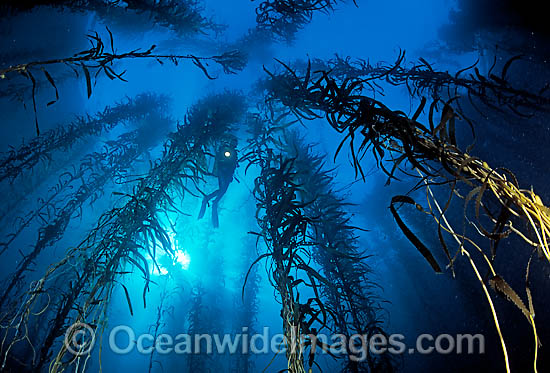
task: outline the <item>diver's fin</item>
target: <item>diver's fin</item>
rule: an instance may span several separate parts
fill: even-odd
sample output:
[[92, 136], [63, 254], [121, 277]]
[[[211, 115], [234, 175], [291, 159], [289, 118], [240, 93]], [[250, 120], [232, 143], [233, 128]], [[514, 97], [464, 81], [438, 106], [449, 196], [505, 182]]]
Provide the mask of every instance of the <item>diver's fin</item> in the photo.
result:
[[207, 198], [204, 198], [202, 202], [201, 208], [198, 216], [198, 220], [202, 219], [205, 213], [206, 207], [208, 202]]
[[212, 205], [212, 221], [214, 229], [219, 227], [218, 212], [218, 205], [217, 201], [214, 201]]

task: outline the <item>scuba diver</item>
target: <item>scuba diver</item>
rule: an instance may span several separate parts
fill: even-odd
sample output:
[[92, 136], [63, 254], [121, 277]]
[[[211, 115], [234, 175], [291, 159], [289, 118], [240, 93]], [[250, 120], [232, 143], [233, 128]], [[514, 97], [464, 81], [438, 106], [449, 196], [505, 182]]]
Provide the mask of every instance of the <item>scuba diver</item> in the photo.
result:
[[215, 191], [209, 194], [204, 196], [198, 218], [201, 219], [205, 213], [206, 207], [210, 200], [214, 198], [212, 205], [212, 220], [214, 228], [218, 228], [219, 224], [218, 217], [218, 205], [220, 200], [225, 194], [230, 184], [234, 177], [234, 173], [238, 163], [236, 146], [237, 147], [237, 138], [231, 138], [230, 142], [223, 143], [219, 148], [216, 154], [213, 173], [218, 179], [219, 188]]

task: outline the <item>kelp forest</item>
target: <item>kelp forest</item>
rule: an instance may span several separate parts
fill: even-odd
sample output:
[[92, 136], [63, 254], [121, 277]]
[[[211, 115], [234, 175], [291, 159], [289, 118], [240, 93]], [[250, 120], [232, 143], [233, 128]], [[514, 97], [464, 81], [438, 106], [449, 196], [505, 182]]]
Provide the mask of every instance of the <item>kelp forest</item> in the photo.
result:
[[256, 0], [240, 2], [213, 0], [121, 0], [5, 1], [0, 6], [0, 189], [3, 198], [0, 207], [0, 372], [109, 372], [124, 369], [139, 372], [465, 372], [546, 372], [549, 368], [550, 323], [544, 289], [550, 286], [550, 192], [547, 180], [550, 133], [550, 29], [537, 5], [484, 0], [375, 2], [355, 0]]

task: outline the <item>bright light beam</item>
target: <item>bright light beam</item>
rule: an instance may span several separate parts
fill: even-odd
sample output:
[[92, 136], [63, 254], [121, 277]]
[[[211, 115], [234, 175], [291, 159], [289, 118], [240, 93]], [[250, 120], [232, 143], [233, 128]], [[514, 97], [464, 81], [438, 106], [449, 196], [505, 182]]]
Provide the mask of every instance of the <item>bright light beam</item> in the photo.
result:
[[181, 266], [183, 270], [188, 270], [191, 260], [189, 253], [186, 251], [181, 251], [177, 250], [175, 256], [175, 262], [179, 263]]

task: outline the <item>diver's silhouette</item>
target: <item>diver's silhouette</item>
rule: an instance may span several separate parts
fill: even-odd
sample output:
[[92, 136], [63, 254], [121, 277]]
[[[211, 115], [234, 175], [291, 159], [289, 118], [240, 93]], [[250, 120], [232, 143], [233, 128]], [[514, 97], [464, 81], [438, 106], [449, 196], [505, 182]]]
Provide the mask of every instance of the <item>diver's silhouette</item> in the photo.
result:
[[212, 208], [212, 221], [215, 228], [219, 227], [218, 214], [218, 203], [227, 191], [229, 185], [233, 179], [233, 176], [238, 162], [236, 149], [237, 143], [237, 139], [233, 139], [228, 143], [224, 144], [217, 150], [214, 167], [214, 174], [218, 179], [219, 188], [215, 191], [209, 194], [204, 196], [198, 218], [201, 219], [204, 215], [208, 203], [213, 197]]

